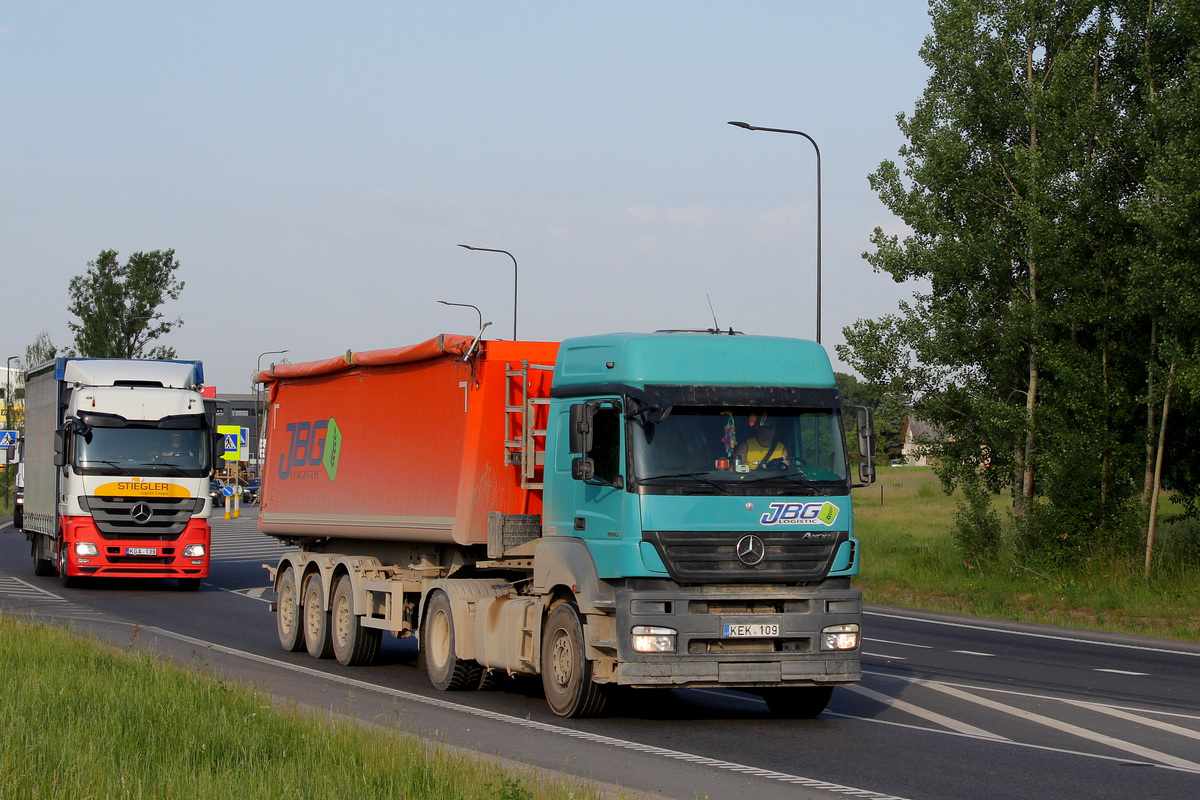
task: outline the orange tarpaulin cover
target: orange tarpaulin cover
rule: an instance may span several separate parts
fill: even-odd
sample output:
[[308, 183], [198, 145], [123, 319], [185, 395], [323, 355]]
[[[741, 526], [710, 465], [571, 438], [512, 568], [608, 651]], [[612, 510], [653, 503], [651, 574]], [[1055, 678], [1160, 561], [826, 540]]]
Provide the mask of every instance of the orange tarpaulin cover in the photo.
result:
[[449, 334], [441, 334], [436, 337], [417, 344], [387, 349], [355, 352], [349, 350], [342, 356], [308, 362], [276, 364], [270, 369], [259, 372], [255, 377], [255, 382], [268, 383], [280, 378], [308, 377], [332, 374], [358, 366], [378, 366], [422, 361], [445, 355], [465, 355], [475, 337]]

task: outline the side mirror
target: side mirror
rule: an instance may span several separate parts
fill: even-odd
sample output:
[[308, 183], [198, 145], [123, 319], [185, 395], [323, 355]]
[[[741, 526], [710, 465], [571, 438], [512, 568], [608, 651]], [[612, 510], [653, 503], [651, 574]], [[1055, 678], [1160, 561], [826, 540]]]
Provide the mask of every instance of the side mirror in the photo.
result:
[[54, 466], [61, 467], [65, 465], [65, 439], [63, 431], [59, 430], [54, 433]]
[[587, 454], [593, 449], [593, 418], [597, 408], [588, 404], [575, 404], [570, 407], [569, 414], [569, 452]]
[[857, 409], [857, 433], [859, 454], [862, 458], [858, 468], [860, 486], [869, 485], [875, 481], [876, 475], [874, 462], [876, 442], [873, 424], [873, 412], [865, 406], [850, 406]]

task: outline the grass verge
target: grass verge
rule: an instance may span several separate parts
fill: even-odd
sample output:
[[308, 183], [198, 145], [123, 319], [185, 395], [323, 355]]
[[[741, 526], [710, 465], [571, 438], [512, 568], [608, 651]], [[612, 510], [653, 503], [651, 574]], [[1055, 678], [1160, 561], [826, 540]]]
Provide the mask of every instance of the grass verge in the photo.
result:
[[0, 616], [0, 742], [0, 797], [76, 800], [87, 798], [178, 798], [224, 800], [235, 797], [486, 800], [597, 799], [603, 796], [598, 789], [566, 779], [547, 779], [542, 773], [514, 774], [496, 763], [435, 747], [419, 739], [291, 707], [279, 708], [270, 698], [249, 688], [171, 665], [143, 652], [124, 652], [64, 630]]
[[[928, 467], [881, 468], [877, 484], [855, 492], [855, 529], [864, 555], [857, 585], [869, 602], [1144, 635], [1200, 641], [1200, 569], [1187, 565], [1162, 566], [1147, 584], [1140, 559], [1096, 560], [1082, 566], [1058, 570], [1011, 561], [987, 565], [965, 563], [951, 534], [958, 497], [945, 495], [935, 474]], [[1004, 515], [1008, 513], [1008, 497], [996, 497], [996, 508]], [[1170, 525], [1160, 535], [1171, 537]]]

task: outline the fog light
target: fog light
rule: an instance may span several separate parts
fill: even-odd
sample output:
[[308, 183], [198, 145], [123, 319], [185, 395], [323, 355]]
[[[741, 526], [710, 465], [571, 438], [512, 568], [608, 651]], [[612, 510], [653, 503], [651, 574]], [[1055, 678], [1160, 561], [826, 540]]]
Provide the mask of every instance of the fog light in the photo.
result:
[[821, 651], [836, 651], [855, 650], [859, 645], [859, 624], [843, 624], [824, 628], [821, 634]]
[[676, 651], [677, 631], [671, 628], [650, 626], [635, 626], [632, 630], [632, 647], [635, 652], [644, 653], [672, 653]]
[[74, 549], [76, 556], [96, 556], [100, 554], [97, 547], [94, 543], [87, 542], [79, 542], [74, 545]]
[[192, 544], [186, 546], [182, 555], [186, 558], [195, 558], [204, 556], [205, 552], [205, 547], [201, 544]]

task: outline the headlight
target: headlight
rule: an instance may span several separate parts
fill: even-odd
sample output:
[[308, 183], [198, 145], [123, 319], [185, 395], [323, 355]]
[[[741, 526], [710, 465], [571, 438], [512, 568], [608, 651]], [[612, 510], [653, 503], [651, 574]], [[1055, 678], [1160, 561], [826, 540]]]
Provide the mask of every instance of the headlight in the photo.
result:
[[74, 550], [76, 555], [86, 557], [97, 556], [99, 553], [98, 548], [94, 543], [86, 542], [79, 542], [74, 545]]
[[671, 628], [650, 626], [634, 626], [632, 630], [632, 647], [635, 652], [644, 653], [672, 653], [676, 651], [677, 631]]
[[205, 546], [201, 544], [191, 544], [186, 546], [183, 552], [183, 557], [190, 558], [202, 557], [205, 553]]
[[859, 624], [843, 624], [824, 628], [821, 634], [821, 651], [836, 651], [855, 650], [859, 645]]

